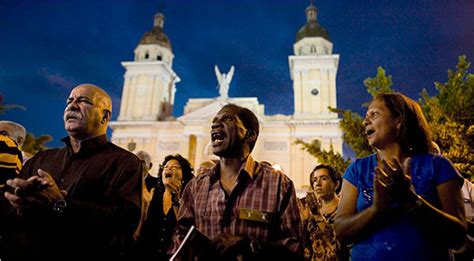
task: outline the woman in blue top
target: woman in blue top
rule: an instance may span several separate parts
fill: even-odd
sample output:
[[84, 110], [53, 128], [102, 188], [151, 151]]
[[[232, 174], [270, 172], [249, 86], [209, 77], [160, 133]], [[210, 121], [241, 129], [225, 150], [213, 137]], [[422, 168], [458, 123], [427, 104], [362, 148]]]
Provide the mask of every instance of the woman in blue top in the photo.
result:
[[414, 101], [399, 93], [384, 93], [376, 96], [370, 105], [363, 123], [369, 144], [376, 149], [377, 153], [357, 160], [349, 166], [344, 175], [341, 198], [335, 220], [336, 235], [341, 242], [353, 244], [351, 260], [449, 260], [448, 248], [457, 248], [462, 245], [466, 231], [463, 204], [460, 190], [463, 180], [448, 159], [429, 153], [433, 148], [429, 127], [419, 105]]

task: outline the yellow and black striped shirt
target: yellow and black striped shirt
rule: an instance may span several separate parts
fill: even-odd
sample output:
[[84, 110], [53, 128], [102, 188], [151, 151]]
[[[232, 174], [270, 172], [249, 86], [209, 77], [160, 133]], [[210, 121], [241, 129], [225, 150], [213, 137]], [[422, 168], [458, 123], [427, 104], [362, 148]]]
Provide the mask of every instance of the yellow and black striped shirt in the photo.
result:
[[9, 137], [5, 135], [0, 135], [0, 189], [5, 184], [6, 180], [16, 177], [20, 173], [22, 166], [22, 154], [15, 141]]

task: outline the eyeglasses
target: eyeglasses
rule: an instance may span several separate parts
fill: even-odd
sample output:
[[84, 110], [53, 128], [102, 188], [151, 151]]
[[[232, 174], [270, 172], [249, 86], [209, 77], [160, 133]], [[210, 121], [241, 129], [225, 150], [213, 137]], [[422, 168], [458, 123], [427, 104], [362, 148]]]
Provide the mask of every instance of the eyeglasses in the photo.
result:
[[181, 167], [179, 166], [166, 166], [165, 165], [164, 170], [168, 170], [175, 171], [181, 169]]

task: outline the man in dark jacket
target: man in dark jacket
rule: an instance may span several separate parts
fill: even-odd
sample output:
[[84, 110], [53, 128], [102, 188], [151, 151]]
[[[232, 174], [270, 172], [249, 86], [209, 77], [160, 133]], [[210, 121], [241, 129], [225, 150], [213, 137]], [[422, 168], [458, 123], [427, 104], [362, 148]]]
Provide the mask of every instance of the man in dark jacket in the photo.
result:
[[141, 162], [135, 155], [107, 141], [106, 130], [112, 113], [111, 99], [107, 93], [95, 85], [83, 84], [74, 88], [67, 100], [64, 116], [65, 129], [69, 136], [61, 140], [66, 144], [63, 148], [47, 150], [37, 154], [26, 163], [18, 178], [6, 182], [12, 188], [4, 195], [16, 210], [17, 222], [9, 235], [6, 257], [17, 257], [34, 256], [47, 258], [68, 260], [80, 257], [124, 257], [126, 249], [126, 242], [130, 240], [140, 218], [141, 172]]

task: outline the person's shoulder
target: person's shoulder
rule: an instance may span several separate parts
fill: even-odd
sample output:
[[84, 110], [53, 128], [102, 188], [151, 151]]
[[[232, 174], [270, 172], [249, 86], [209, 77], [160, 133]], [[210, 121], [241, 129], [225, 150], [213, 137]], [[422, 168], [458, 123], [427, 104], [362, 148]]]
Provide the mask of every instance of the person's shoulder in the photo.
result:
[[413, 170], [413, 166], [418, 167], [419, 170], [428, 169], [430, 174], [434, 175], [436, 181], [439, 184], [443, 183], [453, 178], [457, 180], [460, 186], [462, 186], [464, 179], [452, 162], [446, 157], [440, 154], [423, 153], [425, 154], [419, 154], [412, 156], [410, 164]]
[[0, 143], [4, 144], [8, 147], [18, 147], [17, 142], [16, 144], [15, 140], [8, 136], [4, 135], [0, 135]]
[[355, 167], [360, 166], [364, 166], [371, 163], [375, 163], [377, 159], [377, 157], [375, 153], [364, 157], [356, 158], [350, 165], [350, 166]]
[[377, 164], [377, 158], [376, 154], [372, 154], [365, 157], [358, 158], [353, 161], [347, 168], [344, 173], [343, 178], [348, 181], [352, 184], [355, 185], [357, 184], [359, 180], [367, 180], [367, 178], [371, 175], [369, 175], [374, 168]]
[[43, 164], [48, 163], [59, 161], [63, 159], [65, 154], [67, 153], [67, 147], [63, 147], [59, 148], [53, 148], [44, 150], [36, 153], [25, 162], [22, 172], [27, 172], [27, 171], [30, 167], [35, 168], [40, 167], [38, 166], [43, 166]]
[[38, 153], [34, 154], [30, 160], [36, 158], [43, 158], [54, 157], [57, 155], [65, 153], [67, 150], [67, 148], [65, 147], [62, 147], [58, 148], [52, 148], [37, 152]]
[[291, 180], [282, 170], [276, 169], [266, 162], [259, 162], [258, 164], [258, 168], [260, 168], [260, 171], [258, 171], [259, 175], [262, 175], [262, 178], [268, 177], [269, 178], [276, 178], [281, 177], [282, 179], [282, 181], [287, 181], [291, 182]]
[[378, 154], [374, 153], [367, 156], [358, 158], [353, 162], [363, 163], [364, 162], [372, 161], [377, 159], [377, 155]]
[[193, 178], [192, 179], [189, 183], [193, 184], [198, 185], [205, 183], [209, 183], [209, 181], [211, 178], [213, 174], [212, 170], [207, 172]]
[[440, 164], [445, 165], [453, 165], [451, 161], [446, 157], [440, 154], [424, 153], [422, 154], [417, 154], [413, 156], [412, 157], [412, 162], [414, 161], [418, 161], [422, 163], [425, 162], [431, 162], [436, 166]]
[[280, 170], [276, 169], [273, 167], [268, 163], [264, 161], [262, 162], [258, 162], [258, 168], [260, 168], [263, 175], [284, 175], [284, 173]]
[[190, 193], [194, 195], [205, 188], [207, 189], [209, 187], [211, 180], [211, 173], [207, 172], [208, 173], [204, 173], [198, 176], [194, 176], [186, 185], [186, 190], [190, 190]]
[[111, 153], [118, 155], [121, 158], [125, 159], [129, 159], [140, 162], [140, 159], [133, 153], [111, 142], [107, 142], [106, 147], [107, 145], [107, 150], [110, 154]]
[[[5, 135], [0, 135], [0, 151], [2, 154], [19, 155], [21, 154], [21, 152], [16, 142], [11, 138]], [[8, 157], [3, 157], [2, 156], [3, 160], [8, 159]]]

